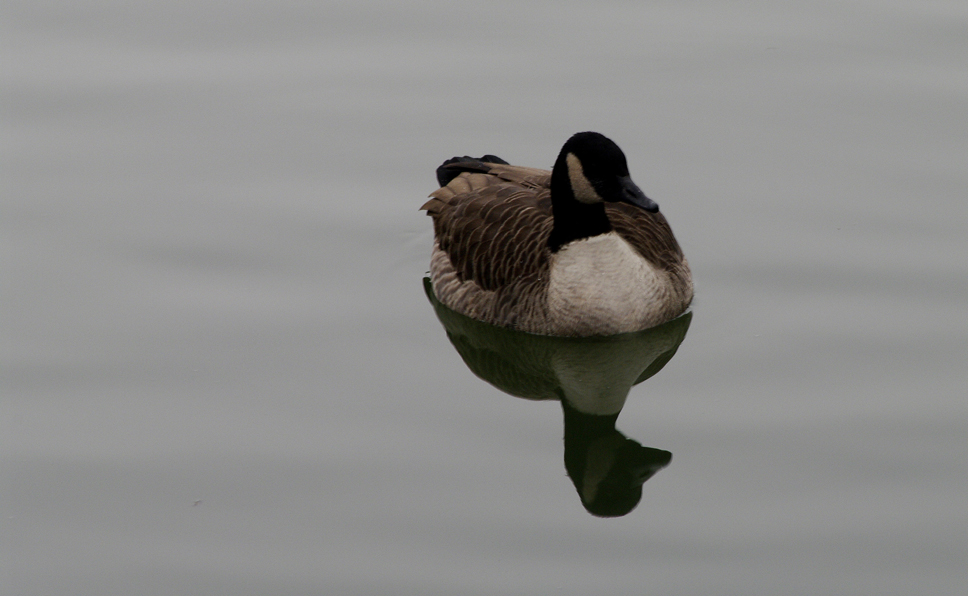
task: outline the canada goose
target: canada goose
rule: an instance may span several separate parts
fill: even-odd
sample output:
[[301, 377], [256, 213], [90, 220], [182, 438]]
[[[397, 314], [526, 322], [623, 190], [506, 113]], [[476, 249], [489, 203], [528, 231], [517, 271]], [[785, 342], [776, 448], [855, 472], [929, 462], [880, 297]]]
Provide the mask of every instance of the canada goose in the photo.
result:
[[434, 219], [435, 241], [429, 270], [434, 292], [443, 304], [476, 320], [537, 334], [565, 336], [609, 335], [646, 329], [679, 316], [691, 303], [693, 288], [689, 266], [667, 222], [654, 203], [631, 181], [624, 153], [613, 141], [596, 132], [581, 132], [571, 137], [563, 146], [552, 171], [510, 165], [491, 154], [478, 159], [458, 156], [443, 163], [436, 172], [440, 187], [422, 207]]
[[433, 293], [429, 278], [424, 278], [425, 291], [452, 344], [470, 370], [481, 379], [505, 393], [528, 400], [559, 400], [564, 414], [564, 461], [567, 474], [571, 479], [586, 510], [597, 516], [623, 516], [637, 505], [642, 495], [642, 484], [671, 461], [672, 454], [664, 450], [644, 446], [616, 430], [616, 422], [633, 386], [651, 378], [669, 362], [686, 336], [693, 313], [688, 312], [670, 321], [642, 331], [603, 337], [559, 337], [535, 335], [483, 323], [460, 314], [442, 304]]

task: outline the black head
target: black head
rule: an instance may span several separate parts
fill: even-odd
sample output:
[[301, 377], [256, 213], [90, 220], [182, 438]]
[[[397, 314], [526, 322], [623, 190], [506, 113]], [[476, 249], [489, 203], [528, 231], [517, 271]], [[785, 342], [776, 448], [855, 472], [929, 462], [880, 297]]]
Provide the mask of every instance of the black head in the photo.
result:
[[[570, 454], [566, 442], [566, 468], [577, 489], [583, 505], [589, 513], [601, 517], [614, 517], [626, 515], [638, 505], [642, 495], [642, 485], [657, 472], [669, 464], [672, 456], [670, 452], [644, 446], [615, 430], [608, 434], [592, 440], [575, 454]], [[568, 468], [569, 455], [578, 460], [573, 462], [572, 468]]]
[[646, 196], [638, 186], [631, 180], [625, 155], [615, 143], [600, 133], [592, 132], [581, 132], [572, 136], [563, 147], [554, 168], [556, 174], [566, 173], [574, 198], [581, 203], [591, 204], [605, 202], [625, 202], [637, 206], [650, 212], [658, 212], [658, 205]]

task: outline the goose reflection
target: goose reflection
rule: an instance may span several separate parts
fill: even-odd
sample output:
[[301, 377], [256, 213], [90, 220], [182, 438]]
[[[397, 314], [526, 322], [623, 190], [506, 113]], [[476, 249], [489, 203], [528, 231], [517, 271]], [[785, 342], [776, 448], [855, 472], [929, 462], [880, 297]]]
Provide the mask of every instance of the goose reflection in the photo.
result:
[[691, 320], [690, 312], [662, 325], [642, 331], [606, 337], [569, 338], [533, 335], [483, 323], [459, 314], [443, 305], [434, 296], [429, 279], [424, 278], [425, 291], [452, 344], [474, 374], [508, 394], [525, 399], [561, 401], [564, 418], [564, 465], [584, 506], [590, 514], [605, 517], [623, 516], [633, 510], [641, 499], [643, 483], [671, 462], [672, 453], [644, 446], [615, 429], [616, 421], [632, 386], [652, 377], [672, 358], [685, 336]]

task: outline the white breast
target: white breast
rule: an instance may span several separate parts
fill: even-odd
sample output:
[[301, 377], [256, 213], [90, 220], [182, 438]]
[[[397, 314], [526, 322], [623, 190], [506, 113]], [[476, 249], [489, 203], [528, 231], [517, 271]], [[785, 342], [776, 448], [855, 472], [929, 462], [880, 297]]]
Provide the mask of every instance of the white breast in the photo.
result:
[[548, 302], [550, 317], [562, 335], [605, 335], [640, 330], [658, 323], [663, 297], [667, 295], [668, 277], [664, 272], [658, 271], [617, 234], [610, 232], [570, 243], [561, 248], [552, 258], [548, 291]]

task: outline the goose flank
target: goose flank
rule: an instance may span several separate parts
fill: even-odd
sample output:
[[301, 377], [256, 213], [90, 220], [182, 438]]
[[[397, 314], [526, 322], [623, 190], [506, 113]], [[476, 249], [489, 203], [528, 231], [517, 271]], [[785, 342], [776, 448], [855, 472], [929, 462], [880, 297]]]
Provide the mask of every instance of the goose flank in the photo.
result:
[[450, 158], [436, 170], [440, 187], [422, 207], [433, 219], [435, 239], [430, 268], [431, 285], [437, 298], [452, 310], [488, 323], [542, 335], [573, 336], [610, 335], [649, 328], [675, 318], [687, 310], [694, 293], [689, 266], [666, 219], [630, 178], [625, 155], [613, 141], [596, 132], [581, 132], [571, 137], [563, 146], [551, 171], [510, 165], [494, 155]]

